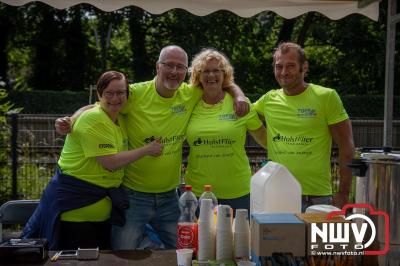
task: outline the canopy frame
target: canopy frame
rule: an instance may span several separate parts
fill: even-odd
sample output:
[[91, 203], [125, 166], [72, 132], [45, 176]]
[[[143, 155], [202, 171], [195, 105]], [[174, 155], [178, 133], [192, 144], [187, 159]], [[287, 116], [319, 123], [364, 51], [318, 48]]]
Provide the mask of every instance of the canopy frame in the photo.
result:
[[385, 78], [385, 87], [384, 110], [384, 119], [383, 142], [383, 147], [393, 147], [393, 109], [394, 81], [394, 70], [395, 61], [396, 29], [396, 25], [400, 20], [400, 13], [397, 13], [397, 5], [396, 0], [388, 0], [387, 25], [386, 51]]

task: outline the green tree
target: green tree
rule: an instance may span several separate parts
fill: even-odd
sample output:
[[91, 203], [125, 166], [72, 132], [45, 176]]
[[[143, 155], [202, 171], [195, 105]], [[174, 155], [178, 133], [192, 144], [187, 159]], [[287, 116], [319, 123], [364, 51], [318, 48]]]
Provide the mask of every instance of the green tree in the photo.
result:
[[128, 62], [131, 64], [133, 74], [132, 78], [136, 81], [142, 81], [147, 80], [152, 78], [154, 71], [154, 62], [150, 62], [148, 59], [146, 47], [146, 34], [148, 29], [147, 22], [151, 15], [143, 10], [137, 7], [129, 7], [128, 19], [131, 57]]
[[33, 60], [34, 62], [32, 72], [31, 83], [32, 87], [44, 90], [52, 90], [57, 89], [58, 86], [53, 86], [59, 82], [59, 71], [61, 67], [62, 60], [62, 51], [55, 49], [60, 46], [60, 36], [63, 18], [62, 18], [64, 11], [59, 11], [45, 4], [38, 3], [31, 11], [33, 16], [34, 14], [32, 26], [34, 31], [34, 35], [31, 41], [34, 48], [34, 55]]
[[8, 87], [8, 83], [9, 83], [7, 74], [8, 70], [7, 46], [8, 40], [10, 34], [10, 30], [12, 27], [12, 25], [9, 14], [9, 13], [13, 11], [6, 5], [2, 3], [0, 3], [0, 80], [3, 80], [5, 83], [5, 87]]
[[[0, 187], [0, 203], [4, 202], [10, 198], [12, 192], [11, 189], [11, 170], [8, 163], [10, 149], [8, 144], [10, 139], [10, 129], [8, 125], [7, 126], [6, 116], [8, 113], [17, 112], [21, 112], [22, 108], [13, 109], [13, 104], [7, 100], [8, 94], [6, 90], [0, 87], [0, 183], [2, 184]], [[2, 81], [1, 87], [5, 85]]]
[[62, 73], [59, 78], [63, 79], [62, 80], [61, 84], [65, 84], [65, 87], [69, 89], [82, 90], [86, 85], [85, 77], [88, 70], [88, 39], [84, 31], [84, 27], [82, 21], [84, 18], [83, 13], [84, 15], [85, 9], [80, 5], [76, 5], [68, 10], [68, 12], [70, 19], [68, 23], [66, 23], [63, 37], [65, 41], [65, 58]]
[[[0, 51], [0, 76], [6, 72], [13, 85], [13, 89], [31, 87], [35, 90], [41, 89], [60, 90], [64, 89], [80, 90], [95, 82], [100, 72], [111, 68], [123, 71], [134, 81], [150, 80], [155, 74], [155, 63], [161, 48], [169, 44], [176, 44], [181, 46], [188, 52], [189, 60], [202, 48], [213, 47], [225, 53], [230, 59], [235, 68], [235, 79], [246, 93], [262, 93], [277, 86], [272, 71], [272, 55], [277, 43], [284, 41], [294, 41], [304, 45], [311, 65], [309, 76], [310, 81], [338, 89], [341, 94], [382, 94], [384, 85], [386, 2], [381, 3], [380, 19], [377, 23], [361, 15], [352, 15], [337, 21], [333, 21], [318, 13], [311, 12], [289, 20], [283, 18], [271, 12], [263, 12], [250, 18], [241, 18], [227, 11], [219, 11], [203, 17], [195, 16], [186, 11], [178, 9], [171, 10], [160, 15], [153, 15], [137, 7], [131, 7], [107, 13], [86, 4], [82, 4], [66, 10], [57, 10], [40, 3], [32, 3], [19, 8], [0, 5], [0, 21], [4, 21], [4, 25], [13, 25], [14, 20], [7, 20], [7, 14], [16, 14], [18, 26], [4, 35], [0, 44], [6, 43], [6, 53]], [[400, 76], [399, 64], [400, 53], [396, 53], [396, 83]]]

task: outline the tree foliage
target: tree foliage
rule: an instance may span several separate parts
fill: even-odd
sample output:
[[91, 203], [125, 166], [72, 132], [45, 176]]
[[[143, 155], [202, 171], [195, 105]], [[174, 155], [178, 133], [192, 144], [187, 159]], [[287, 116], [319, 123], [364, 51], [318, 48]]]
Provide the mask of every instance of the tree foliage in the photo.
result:
[[[175, 44], [182, 46], [191, 58], [203, 48], [213, 47], [225, 53], [230, 59], [235, 68], [235, 80], [246, 93], [262, 93], [277, 86], [273, 74], [271, 65], [274, 48], [280, 41], [293, 41], [305, 46], [306, 53], [310, 62], [308, 81], [335, 88], [342, 94], [359, 95], [382, 94], [384, 89], [385, 42], [386, 34], [386, 1], [381, 4], [380, 20], [376, 23], [360, 15], [352, 15], [337, 21], [333, 21], [318, 13], [311, 12], [290, 20], [284, 19], [271, 12], [263, 12], [251, 18], [241, 18], [227, 11], [219, 11], [204, 17], [195, 16], [183, 10], [175, 9], [160, 15], [153, 15], [137, 7], [130, 7], [109, 13], [101, 11], [87, 4], [81, 4], [65, 10], [57, 10], [44, 4], [37, 2], [20, 7], [13, 7], [0, 3], [0, 74], [6, 82], [6, 88], [14, 90], [82, 90], [95, 82], [99, 74], [108, 69], [115, 69], [125, 72], [132, 81], [141, 81], [153, 78], [155, 74], [155, 65], [160, 50], [164, 45]], [[396, 53], [396, 76], [400, 76], [398, 64], [400, 60], [400, 53]]]
[[20, 112], [23, 108], [14, 108], [13, 110], [14, 105], [9, 101], [8, 96], [8, 92], [2, 87], [6, 84], [4, 82], [0, 82], [0, 144], [0, 182], [3, 184], [0, 187], [0, 203], [4, 202], [4, 198], [9, 197], [11, 194], [10, 187], [11, 189], [10, 168], [7, 164], [3, 162], [7, 162], [10, 152], [10, 148], [9, 143], [11, 135], [10, 128], [6, 121], [6, 115], [12, 113], [16, 113]]

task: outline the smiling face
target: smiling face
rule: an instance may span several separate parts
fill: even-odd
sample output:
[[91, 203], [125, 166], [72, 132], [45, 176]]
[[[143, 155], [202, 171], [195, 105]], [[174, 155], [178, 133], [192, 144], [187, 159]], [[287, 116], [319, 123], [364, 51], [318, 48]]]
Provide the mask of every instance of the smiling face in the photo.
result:
[[219, 62], [215, 59], [211, 59], [211, 60], [206, 61], [204, 65], [201, 70], [200, 77], [200, 82], [205, 94], [214, 92], [215, 93], [222, 90], [222, 86], [224, 79], [224, 74], [223, 70], [221, 70]]
[[127, 100], [127, 87], [125, 79], [114, 79], [109, 83], [107, 87], [103, 90], [101, 95], [99, 94], [100, 105], [103, 110], [111, 117], [109, 118], [115, 119], [118, 113], [123, 107]]
[[218, 89], [231, 87], [234, 82], [233, 73], [233, 68], [228, 59], [225, 55], [218, 51], [212, 48], [208, 48], [203, 50], [194, 57], [191, 64], [190, 70], [190, 79], [189, 81], [192, 86], [199, 86], [205, 89], [209, 88], [211, 89], [207, 91], [218, 88]]
[[157, 75], [156, 82], [157, 90], [160, 95], [164, 97], [172, 97], [175, 92], [179, 87], [186, 77], [188, 61], [186, 52], [182, 48], [175, 46], [170, 46], [163, 49], [160, 54], [160, 57], [156, 65]]
[[283, 53], [279, 50], [275, 52], [274, 59], [274, 74], [277, 81], [280, 85], [285, 91], [289, 91], [297, 90], [303, 86], [304, 82], [304, 78], [308, 65], [306, 61], [301, 65], [297, 51], [293, 49], [289, 49], [286, 53]]

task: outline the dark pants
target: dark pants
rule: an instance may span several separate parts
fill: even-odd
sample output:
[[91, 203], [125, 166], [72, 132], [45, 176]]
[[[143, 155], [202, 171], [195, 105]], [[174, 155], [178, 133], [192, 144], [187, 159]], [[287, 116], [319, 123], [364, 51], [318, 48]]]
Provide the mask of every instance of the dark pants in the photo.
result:
[[76, 222], [60, 221], [60, 233], [59, 248], [62, 250], [75, 250], [79, 248], [94, 248], [99, 247], [99, 249], [111, 249], [111, 243], [110, 239], [111, 233], [111, 226], [109, 221], [99, 222]]

